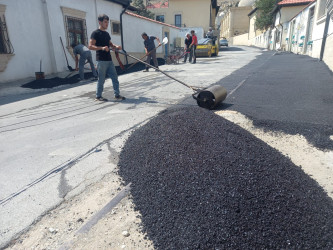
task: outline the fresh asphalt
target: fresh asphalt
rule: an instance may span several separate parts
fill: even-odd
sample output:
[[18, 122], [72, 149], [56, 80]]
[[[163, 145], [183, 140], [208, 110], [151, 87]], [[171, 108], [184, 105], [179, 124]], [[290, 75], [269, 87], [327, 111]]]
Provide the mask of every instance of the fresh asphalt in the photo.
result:
[[260, 68], [255, 68], [251, 69], [251, 63], [248, 67], [252, 70], [252, 74], [238, 90], [233, 95], [229, 96], [226, 102], [232, 105], [229, 109], [236, 110], [254, 119], [254, 125], [276, 131], [282, 131], [288, 134], [300, 134], [306, 137], [308, 141], [318, 148], [333, 150], [333, 140], [329, 137], [333, 135], [333, 74], [324, 63], [310, 57], [301, 55], [296, 55], [288, 53], [276, 53], [267, 62], [263, 62]]
[[[20, 87], [11, 92], [19, 91], [17, 95], [13, 94], [2, 97], [3, 110], [1, 114], [2, 122], [2, 135], [7, 144], [0, 149], [7, 154], [2, 160], [5, 166], [1, 189], [6, 190], [1, 199], [10, 197], [9, 201], [1, 206], [1, 234], [3, 240], [0, 245], [28, 226], [43, 213], [63, 201], [67, 194], [77, 187], [86, 179], [85, 173], [100, 171], [101, 175], [110, 171], [110, 167], [95, 167], [109, 162], [103, 160], [116, 151], [94, 154], [95, 150], [124, 132], [135, 130], [138, 126], [168, 107], [196, 107], [195, 102], [189, 94], [189, 90], [165, 77], [152, 72], [147, 75], [139, 72], [120, 78], [127, 101], [121, 104], [110, 102], [103, 104], [92, 104], [94, 88], [90, 83], [80, 84], [53, 90], [20, 93]], [[205, 87], [215, 84], [220, 84], [228, 90], [230, 96], [216, 109], [227, 109], [236, 110], [252, 118], [257, 126], [262, 126], [269, 130], [303, 134], [317, 147], [332, 149], [332, 119], [332, 74], [323, 63], [308, 57], [284, 53], [278, 54], [273, 52], [244, 47], [223, 48], [219, 58], [202, 59], [195, 65], [177, 65], [167, 68], [170, 74], [190, 84]], [[95, 158], [94, 164], [80, 163], [83, 159]], [[18, 180], [13, 183], [8, 180]], [[10, 100], [19, 100], [16, 103]]]
[[[136, 209], [140, 212], [144, 231], [153, 242], [155, 249], [331, 249], [333, 245], [333, 203], [322, 188], [287, 157], [239, 127], [210, 112], [194, 106], [184, 105], [183, 107], [175, 106], [161, 113], [144, 126], [136, 130], [127, 141], [120, 155], [119, 173], [126, 184], [131, 183], [131, 191]], [[217, 82], [228, 90], [229, 94], [226, 100], [215, 109], [220, 110], [235, 110], [253, 119], [255, 126], [263, 128], [267, 131], [282, 131], [288, 134], [302, 134], [316, 147], [326, 150], [331, 150], [333, 145], [332, 137], [333, 83], [332, 73], [323, 63], [311, 58], [287, 53], [274, 53], [268, 52], [259, 56], [249, 64]], [[182, 101], [181, 104], [190, 104], [194, 100], [190, 98]], [[243, 48], [232, 48], [239, 51]]]
[[[270, 51], [262, 54], [250, 63], [217, 82], [216, 84], [223, 86], [227, 89], [228, 95], [225, 101], [215, 109], [233, 110], [238, 111], [252, 119], [255, 126], [261, 127], [276, 132], [281, 131], [292, 135], [299, 134], [305, 136], [312, 145], [321, 149], [333, 150], [333, 117], [332, 113], [333, 107], [333, 72], [321, 61], [307, 56], [294, 54], [285, 52], [274, 52]], [[242, 48], [223, 48], [222, 53], [231, 50], [242, 50]], [[186, 103], [192, 103], [191, 98], [183, 102]]]

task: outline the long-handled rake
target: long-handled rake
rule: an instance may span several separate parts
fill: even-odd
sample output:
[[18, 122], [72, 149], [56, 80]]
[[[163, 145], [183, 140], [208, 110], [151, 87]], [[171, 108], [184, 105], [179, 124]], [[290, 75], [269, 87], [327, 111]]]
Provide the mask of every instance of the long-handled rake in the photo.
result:
[[214, 85], [208, 88], [204, 89], [200, 89], [189, 85], [171, 76], [158, 68], [151, 65], [133, 56], [128, 54], [124, 51], [118, 51], [119, 53], [129, 57], [138, 61], [160, 72], [168, 77], [172, 79], [193, 90], [195, 92], [191, 95], [197, 102], [197, 104], [201, 107], [208, 109], [212, 109], [213, 108], [224, 100], [225, 100], [226, 96], [227, 96], [227, 92], [225, 88], [219, 85]]
[[[143, 59], [154, 51], [156, 51], [159, 47], [168, 43], [168, 39], [166, 36], [162, 41], [162, 43], [156, 47], [147, 54], [143, 56], [143, 57], [138, 60], [141, 60], [142, 62]], [[141, 61], [138, 61], [136, 62], [126, 69], [127, 70], [128, 70], [138, 63], [139, 62]]]
[[71, 71], [74, 71], [74, 69], [70, 66], [69, 65], [67, 57], [63, 43], [61, 36], [60, 39], [62, 45], [66, 60], [67, 64], [67, 68]]

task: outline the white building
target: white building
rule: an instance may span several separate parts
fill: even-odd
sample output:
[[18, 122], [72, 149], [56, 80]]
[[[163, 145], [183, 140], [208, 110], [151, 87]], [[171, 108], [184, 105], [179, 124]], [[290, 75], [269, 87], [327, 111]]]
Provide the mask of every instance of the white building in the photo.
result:
[[333, 70], [333, 17], [332, 13], [333, 1], [325, 1], [319, 0], [307, 6], [294, 17], [290, 20], [288, 30], [288, 43], [287, 50], [294, 53], [302, 54], [306, 54], [312, 57], [322, 60]]
[[[108, 30], [111, 36], [112, 42], [123, 47], [128, 53], [132, 52], [136, 55], [143, 55], [144, 51], [141, 35], [144, 31], [161, 39], [166, 35], [171, 42], [178, 36], [179, 28], [161, 23], [130, 13], [134, 8], [129, 5], [130, 0], [82, 0], [78, 1], [68, 0], [0, 0], [0, 83], [12, 81], [29, 77], [34, 77], [36, 72], [40, 72], [40, 62], [42, 62], [42, 70], [46, 75], [66, 71], [67, 67], [66, 59], [60, 39], [62, 39], [69, 65], [74, 66], [74, 60], [70, 46], [73, 40], [88, 44], [91, 32], [98, 28], [97, 18], [99, 14], [107, 14], [111, 20]], [[162, 56], [166, 47], [160, 47], [157, 51], [158, 55]], [[132, 62], [122, 57], [123, 64]], [[95, 58], [95, 51], [92, 56]]]

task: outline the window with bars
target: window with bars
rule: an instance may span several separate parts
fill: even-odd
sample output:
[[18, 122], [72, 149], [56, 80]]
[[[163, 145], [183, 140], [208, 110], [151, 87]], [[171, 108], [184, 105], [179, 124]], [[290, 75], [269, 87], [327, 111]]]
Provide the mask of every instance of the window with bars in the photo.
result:
[[121, 31], [120, 24], [120, 22], [115, 21], [111, 21], [111, 31], [113, 35], [120, 35]]
[[78, 44], [82, 44], [87, 45], [87, 36], [86, 21], [83, 19], [72, 17], [66, 16], [66, 20], [67, 36], [68, 39], [67, 40], [68, 44], [66, 45], [71, 46], [73, 43]]
[[14, 50], [8, 36], [7, 28], [4, 14], [0, 15], [0, 54], [13, 54]]

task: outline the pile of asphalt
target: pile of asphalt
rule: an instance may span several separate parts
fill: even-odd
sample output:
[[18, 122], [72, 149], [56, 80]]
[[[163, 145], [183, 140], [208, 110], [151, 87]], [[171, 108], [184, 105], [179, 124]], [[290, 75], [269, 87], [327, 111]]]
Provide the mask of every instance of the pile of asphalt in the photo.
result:
[[146, 124], [132, 133], [120, 154], [119, 172], [125, 183], [132, 183], [131, 192], [136, 209], [141, 213], [142, 229], [153, 242], [155, 248], [162, 249], [333, 249], [333, 202], [318, 184], [287, 158], [243, 129], [207, 110], [193, 106], [189, 107], [166, 110]]
[[74, 74], [76, 75], [66, 78], [55, 77], [47, 79], [42, 79], [34, 80], [25, 84], [24, 84], [20, 87], [27, 88], [35, 89], [48, 88], [52, 88], [63, 85], [72, 84], [78, 83], [80, 80], [77, 74]]
[[[74, 84], [79, 82], [80, 80], [78, 73], [79, 72], [72, 72], [73, 75], [68, 77], [63, 78], [57, 77], [46, 79], [33, 80], [33, 81], [27, 83], [22, 85], [21, 87], [26, 88], [37, 89], [48, 88], [52, 88], [64, 85]], [[137, 63], [131, 67], [132, 64], [126, 65], [124, 70], [122, 69], [118, 66], [115, 67], [118, 75], [126, 74], [136, 72], [145, 69], [145, 65], [142, 63]], [[93, 77], [93, 74], [90, 72], [88, 72], [84, 74], [85, 79], [89, 79]], [[158, 58], [158, 65], [163, 65], [165, 62], [165, 60], [161, 58]], [[129, 68], [128, 70], [126, 69]]]

